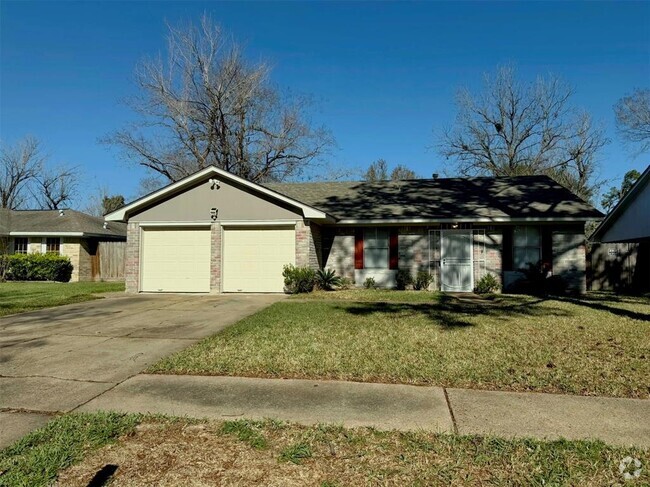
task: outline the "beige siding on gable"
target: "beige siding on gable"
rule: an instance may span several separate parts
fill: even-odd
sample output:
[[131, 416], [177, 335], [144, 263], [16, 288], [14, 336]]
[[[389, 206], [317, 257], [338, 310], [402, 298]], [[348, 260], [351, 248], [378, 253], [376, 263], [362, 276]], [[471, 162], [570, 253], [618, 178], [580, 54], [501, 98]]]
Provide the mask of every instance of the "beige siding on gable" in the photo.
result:
[[602, 235], [601, 242], [619, 242], [632, 241], [650, 238], [650, 182], [647, 182], [629, 205], [615, 220], [607, 231]]
[[211, 222], [210, 210], [217, 207], [218, 213], [217, 221], [255, 221], [278, 220], [294, 220], [301, 219], [301, 215], [295, 210], [280, 206], [257, 195], [252, 194], [232, 184], [221, 181], [218, 189], [212, 189], [208, 179], [198, 185], [129, 218], [131, 222]]

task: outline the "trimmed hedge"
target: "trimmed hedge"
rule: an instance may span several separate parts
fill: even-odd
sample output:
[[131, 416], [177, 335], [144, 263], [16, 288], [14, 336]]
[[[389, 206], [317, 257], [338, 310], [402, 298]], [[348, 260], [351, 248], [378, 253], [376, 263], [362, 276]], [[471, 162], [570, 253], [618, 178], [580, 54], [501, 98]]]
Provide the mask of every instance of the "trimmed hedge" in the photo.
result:
[[3, 256], [6, 260], [6, 279], [16, 281], [51, 281], [68, 282], [71, 277], [73, 266], [68, 257], [55, 254], [28, 253], [30, 254], [15, 254]]

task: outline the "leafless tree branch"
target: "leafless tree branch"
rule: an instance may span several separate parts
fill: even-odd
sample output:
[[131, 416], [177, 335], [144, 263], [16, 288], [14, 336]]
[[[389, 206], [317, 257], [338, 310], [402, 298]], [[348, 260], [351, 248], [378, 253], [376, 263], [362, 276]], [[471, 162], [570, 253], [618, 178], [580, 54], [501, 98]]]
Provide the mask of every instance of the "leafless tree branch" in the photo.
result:
[[79, 169], [75, 167], [60, 166], [52, 169], [42, 168], [34, 178], [30, 190], [38, 206], [42, 209], [59, 209], [69, 205], [77, 192], [79, 177]]
[[269, 68], [265, 63], [250, 64], [245, 58], [239, 46], [205, 15], [198, 25], [169, 26], [167, 57], [146, 60], [137, 67], [135, 76], [140, 95], [130, 101], [130, 105], [141, 118], [138, 122], [107, 137], [105, 141], [121, 148], [127, 160], [145, 167], [169, 181], [175, 181], [210, 165], [214, 165], [252, 181], [282, 180], [299, 173], [327, 150], [334, 143], [327, 129], [312, 127], [305, 115], [310, 103], [308, 98], [283, 96], [268, 82]]
[[7, 146], [3, 144], [0, 148], [0, 208], [16, 209], [21, 207], [29, 200], [29, 185], [43, 168], [45, 159], [41, 152], [40, 142], [35, 137], [27, 137], [13, 146]]
[[623, 140], [637, 147], [639, 153], [650, 151], [650, 89], [637, 89], [631, 95], [621, 98], [614, 107], [618, 131]]
[[585, 199], [591, 200], [600, 183], [596, 180], [598, 151], [608, 142], [602, 130], [594, 126], [589, 116], [574, 109], [570, 104], [573, 90], [556, 77], [539, 78], [528, 86], [517, 80], [516, 73], [512, 67], [500, 67], [495, 76], [486, 76], [484, 91], [474, 95], [465, 89], [459, 90], [456, 100], [458, 111], [454, 126], [443, 133], [439, 149], [444, 156], [455, 161], [457, 171], [465, 176], [476, 175], [511, 176], [537, 174], [545, 174], [554, 178]]

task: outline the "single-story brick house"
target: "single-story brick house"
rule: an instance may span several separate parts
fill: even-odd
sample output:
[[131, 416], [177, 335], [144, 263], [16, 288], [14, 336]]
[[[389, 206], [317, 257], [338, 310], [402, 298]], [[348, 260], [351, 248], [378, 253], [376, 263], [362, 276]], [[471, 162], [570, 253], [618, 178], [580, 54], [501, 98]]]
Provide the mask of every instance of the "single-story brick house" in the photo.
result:
[[471, 291], [480, 277], [490, 271], [507, 286], [522, 275], [516, 270], [530, 262], [543, 262], [550, 273], [563, 276], [573, 291], [585, 291], [585, 221], [602, 217], [601, 213], [548, 177], [421, 179], [407, 181], [255, 184], [215, 167], [209, 167], [131, 203], [106, 216], [108, 222], [127, 222], [126, 291], [132, 292], [283, 292], [282, 267], [286, 264], [332, 269], [360, 285], [371, 276], [382, 286], [393, 286], [397, 269], [428, 270], [436, 277], [432, 287], [446, 291]]
[[105, 222], [103, 218], [93, 216], [74, 210], [18, 210], [0, 209], [0, 234], [8, 243], [6, 251], [10, 253], [55, 253], [69, 257], [73, 266], [71, 282], [92, 280], [92, 259], [100, 241], [124, 241], [126, 237], [126, 225], [119, 222]]
[[639, 291], [650, 291], [650, 166], [648, 166], [635, 184], [602, 221], [590, 237], [590, 241], [605, 244], [629, 244], [626, 251], [631, 255], [620, 255], [620, 247], [615, 245], [607, 246], [608, 254], [602, 259], [619, 260], [627, 258], [632, 265], [627, 270], [624, 266], [616, 265], [608, 265], [609, 261], [601, 262], [592, 262], [594, 274], [602, 273], [610, 280], [616, 280], [617, 276], [611, 276], [606, 274], [626, 272], [630, 274], [629, 278], [630, 290]]

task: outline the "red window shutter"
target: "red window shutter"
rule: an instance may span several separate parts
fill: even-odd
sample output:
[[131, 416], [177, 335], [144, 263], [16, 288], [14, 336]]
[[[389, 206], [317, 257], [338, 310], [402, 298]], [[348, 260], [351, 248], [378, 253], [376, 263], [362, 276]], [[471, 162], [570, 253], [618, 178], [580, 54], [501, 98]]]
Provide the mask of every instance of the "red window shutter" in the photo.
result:
[[389, 269], [398, 269], [398, 229], [394, 228], [390, 230], [389, 243]]
[[354, 258], [355, 265], [355, 269], [363, 269], [364, 255], [363, 256], [364, 249], [363, 228], [358, 228], [355, 232], [355, 260]]

